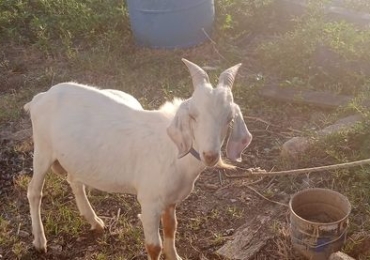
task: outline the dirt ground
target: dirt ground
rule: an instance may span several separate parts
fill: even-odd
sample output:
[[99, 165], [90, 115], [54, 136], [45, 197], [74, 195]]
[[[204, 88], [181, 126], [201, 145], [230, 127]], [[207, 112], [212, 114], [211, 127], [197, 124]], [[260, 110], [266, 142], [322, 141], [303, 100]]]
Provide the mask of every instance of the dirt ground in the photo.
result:
[[[272, 222], [250, 228], [260, 233], [261, 240], [265, 242], [261, 249], [256, 251], [251, 259], [300, 259], [299, 255], [292, 250], [289, 238], [288, 209], [272, 201], [287, 204], [291, 195], [302, 188], [327, 186], [329, 175], [317, 174], [311, 176], [250, 178], [229, 178], [228, 174], [242, 174], [242, 172], [232, 172], [216, 169], [209, 169], [201, 174], [191, 195], [179, 206], [177, 215], [179, 223], [177, 245], [179, 254], [186, 259], [225, 259], [214, 252], [226, 243], [247, 220], [259, 218], [272, 213], [276, 214]], [[138, 204], [132, 196], [109, 196], [97, 191], [91, 191], [92, 203], [98, 215], [102, 216], [108, 227], [102, 238], [88, 230], [88, 226], [85, 222], [77, 231], [48, 232], [49, 250], [45, 255], [35, 252], [31, 245], [32, 239], [25, 185], [32, 173], [32, 141], [30, 137], [30, 122], [27, 115], [18, 107], [20, 118], [2, 123], [0, 127], [0, 210], [12, 228], [4, 230], [23, 248], [19, 256], [11, 243], [0, 244], [0, 259], [99, 259], [95, 253], [103, 249], [115, 256], [125, 254], [126, 250], [137, 250], [135, 256], [128, 259], [146, 259], [143, 244], [137, 244], [143, 237], [138, 217], [139, 209]], [[259, 167], [268, 170], [281, 168], [280, 147], [283, 142], [299, 133], [310, 121], [312, 125], [320, 124], [318, 118], [325, 112], [312, 108], [308, 112], [297, 109], [293, 105], [275, 103], [264, 99], [263, 107], [254, 106], [248, 109], [245, 120], [254, 138], [252, 143], [243, 156], [243, 162], [240, 167]], [[8, 49], [8, 56], [13, 54], [13, 69], [1, 72], [0, 94], [15, 93], [28, 86], [24, 75], [32, 76], [35, 68], [40, 69], [47, 61], [31, 53], [27, 60], [23, 60], [25, 54], [16, 49]], [[61, 186], [66, 194], [61, 199], [63, 204], [75, 210], [72, 218], [79, 218], [67, 182], [60, 180]], [[53, 210], [55, 206], [49, 197], [53, 194], [53, 187], [46, 185], [42, 208]], [[118, 216], [135, 230], [123, 240], [119, 232], [123, 225], [114, 220]], [[312, 166], [329, 163], [323, 157], [300, 167]], [[359, 246], [369, 258], [370, 253], [364, 249], [369, 242], [369, 234], [365, 234], [365, 244]], [[270, 110], [279, 110], [284, 117], [278, 116]], [[99, 78], [100, 82], [109, 81], [109, 76]], [[357, 256], [362, 252], [354, 249], [352, 256]], [[8, 211], [10, 205], [17, 211]], [[65, 63], [61, 62], [60, 67], [68, 67]], [[263, 199], [258, 193], [263, 194]]]
[[[228, 178], [225, 174], [225, 170], [214, 169], [203, 172], [196, 184], [195, 190], [191, 194], [178, 208], [179, 236], [177, 243], [179, 250], [179, 254], [189, 259], [224, 259], [214, 252], [229, 239], [231, 239], [236, 230], [245, 223], [246, 219], [257, 218], [269, 213], [267, 209], [271, 207], [279, 213], [279, 218], [274, 221], [284, 223], [289, 213], [286, 209], [282, 210], [282, 206], [276, 205], [261, 198], [254, 192], [246, 187], [251, 184], [260, 192], [274, 187], [274, 180], [270, 179], [262, 180], [258, 179]], [[19, 212], [23, 212], [22, 219], [22, 230], [26, 230], [26, 236], [18, 238], [25, 242], [29, 248], [29, 254], [23, 255], [21, 259], [73, 259], [86, 259], [85, 250], [93, 251], [99, 247], [95, 242], [96, 238], [86, 228], [79, 237], [73, 237], [67, 234], [63, 234], [65, 243], [69, 245], [68, 251], [63, 250], [59, 253], [60, 248], [51, 246], [46, 255], [40, 255], [31, 248], [32, 238], [29, 234], [30, 230], [30, 220], [28, 214], [28, 204], [26, 196], [26, 190], [17, 187], [17, 177], [21, 175], [30, 176], [32, 172], [32, 140], [28, 137], [29, 131], [25, 135], [26, 139], [18, 141], [3, 140], [0, 152], [1, 182], [1, 192], [2, 200], [16, 200]], [[244, 154], [245, 164], [240, 166], [249, 167], [254, 164], [267, 169], [272, 167], [274, 158], [278, 153], [278, 149], [263, 145], [262, 152], [255, 142]], [[116, 214], [117, 209], [121, 207], [115, 199], [109, 199], [94, 205], [99, 216], [111, 216]], [[129, 217], [131, 224], [141, 226], [136, 216], [140, 211], [134, 198], [126, 195], [125, 199], [134, 207], [135, 211], [122, 213], [122, 217]], [[257, 254], [255, 259], [282, 259], [280, 255], [270, 258], [270, 253], [278, 250], [272, 238], [262, 251]], [[20, 122], [8, 127], [13, 132], [21, 131], [30, 127], [29, 121], [26, 116]], [[263, 131], [266, 127], [264, 123], [249, 120], [248, 125], [251, 129]], [[283, 203], [288, 203], [289, 193], [274, 194], [273, 199]], [[112, 245], [117, 235], [115, 230], [108, 231]], [[7, 259], [9, 248], [0, 248], [0, 253]], [[52, 207], [44, 197], [43, 207]], [[275, 137], [265, 132], [264, 136], [268, 139]], [[214, 233], [219, 233], [220, 238], [214, 237]], [[143, 256], [135, 259], [147, 259]], [[93, 195], [101, 192], [93, 191]], [[287, 236], [285, 242], [290, 243]], [[255, 226], [256, 231], [261, 227]], [[49, 242], [54, 240], [49, 237]], [[63, 184], [67, 190], [67, 184]], [[48, 196], [48, 191], [44, 196]], [[5, 207], [3, 203], [0, 207]]]

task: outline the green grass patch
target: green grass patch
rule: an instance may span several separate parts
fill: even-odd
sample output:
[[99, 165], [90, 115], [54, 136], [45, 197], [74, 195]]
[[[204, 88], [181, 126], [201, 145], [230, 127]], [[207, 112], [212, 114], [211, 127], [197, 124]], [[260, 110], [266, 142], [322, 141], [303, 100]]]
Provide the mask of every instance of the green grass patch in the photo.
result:
[[[28, 43], [35, 44], [46, 50], [54, 48], [63, 47], [69, 50], [83, 41], [85, 46], [91, 44], [99, 38], [106, 38], [112, 36], [110, 32], [115, 32], [119, 34], [123, 37], [129, 34], [127, 19], [127, 11], [124, 1], [112, 0], [105, 2], [93, 0], [74, 1], [76, 0], [54, 1], [45, 1], [41, 0], [31, 1], [20, 0], [16, 1], [5, 0], [0, 2], [0, 34], [4, 40], [8, 39], [22, 43]], [[59, 42], [59, 46], [52, 46], [54, 42]]]
[[278, 36], [271, 40], [262, 42], [255, 51], [260, 59], [261, 65], [266, 73], [273, 73], [278, 76], [279, 80], [278, 84], [289, 87], [295, 87], [320, 90], [328, 90], [340, 93], [357, 95], [362, 92], [368, 84], [369, 76], [368, 64], [370, 59], [370, 46], [366, 43], [370, 42], [370, 29], [360, 29], [353, 25], [344, 21], [338, 22], [328, 22], [322, 12], [316, 11], [296, 19], [294, 29]]

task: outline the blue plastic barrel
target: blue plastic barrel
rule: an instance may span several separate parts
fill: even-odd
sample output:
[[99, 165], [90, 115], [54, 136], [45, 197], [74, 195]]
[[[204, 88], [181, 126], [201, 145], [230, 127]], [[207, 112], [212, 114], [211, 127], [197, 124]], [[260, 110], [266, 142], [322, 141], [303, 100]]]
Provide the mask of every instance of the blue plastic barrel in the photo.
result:
[[136, 43], [141, 46], [155, 48], [185, 48], [197, 45], [209, 38], [206, 36], [211, 34], [214, 18], [214, 0], [127, 0], [127, 4], [131, 26]]

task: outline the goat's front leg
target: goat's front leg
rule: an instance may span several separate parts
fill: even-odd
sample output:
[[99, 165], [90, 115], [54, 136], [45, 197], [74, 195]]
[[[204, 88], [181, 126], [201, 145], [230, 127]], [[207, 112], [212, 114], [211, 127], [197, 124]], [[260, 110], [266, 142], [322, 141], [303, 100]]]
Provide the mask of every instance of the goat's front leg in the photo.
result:
[[80, 212], [80, 215], [84, 217], [91, 226], [91, 229], [99, 232], [103, 232], [104, 230], [104, 222], [97, 216], [95, 212], [92, 208], [90, 204], [86, 195], [85, 189], [85, 185], [78, 182], [73, 182], [71, 177], [72, 176], [68, 175], [68, 181], [70, 185], [75, 196], [77, 206]]
[[181, 259], [177, 253], [175, 245], [175, 236], [177, 227], [176, 212], [176, 205], [174, 204], [167, 207], [162, 214], [163, 236], [164, 234], [164, 253], [166, 257], [166, 259], [173, 260], [181, 260]]
[[155, 203], [151, 204], [142, 204], [141, 202], [142, 214], [139, 214], [139, 217], [142, 223], [145, 237], [146, 248], [148, 255], [148, 260], [159, 260], [160, 258], [162, 247], [162, 242], [159, 234], [160, 212], [156, 206], [155, 208]]

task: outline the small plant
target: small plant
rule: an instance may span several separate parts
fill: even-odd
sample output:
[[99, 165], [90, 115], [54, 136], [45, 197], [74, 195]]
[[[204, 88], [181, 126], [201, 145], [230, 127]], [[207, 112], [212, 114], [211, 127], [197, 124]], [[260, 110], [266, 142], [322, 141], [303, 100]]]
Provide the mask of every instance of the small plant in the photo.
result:
[[220, 233], [214, 233], [213, 236], [213, 245], [215, 246], [223, 244], [223, 243], [225, 240], [224, 236]]
[[263, 28], [267, 21], [270, 21], [274, 18], [273, 7], [274, 0], [261, 0], [245, 1], [239, 0], [235, 1], [225, 0], [219, 0], [215, 2], [217, 15], [216, 16], [216, 21], [217, 29], [223, 34], [234, 39], [252, 32], [257, 32]]
[[229, 206], [227, 209], [227, 214], [232, 218], [241, 218], [243, 215], [243, 211], [238, 208], [234, 206]]

